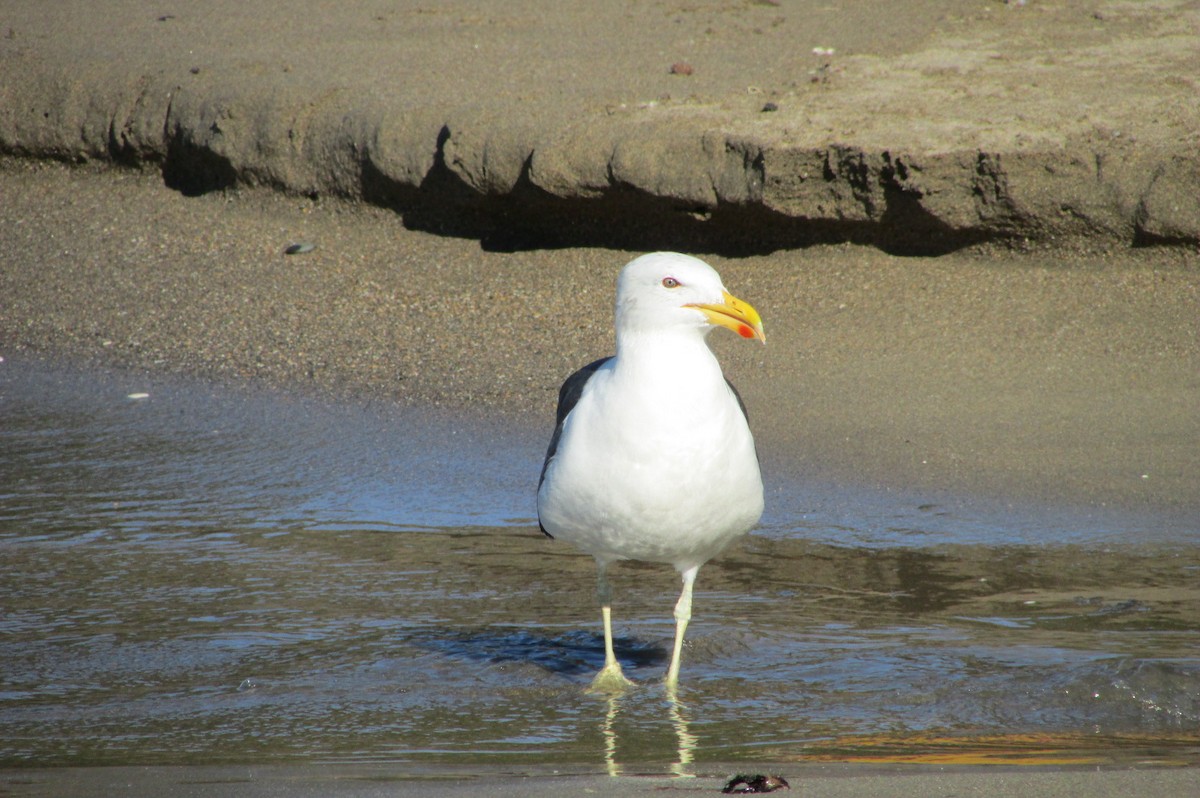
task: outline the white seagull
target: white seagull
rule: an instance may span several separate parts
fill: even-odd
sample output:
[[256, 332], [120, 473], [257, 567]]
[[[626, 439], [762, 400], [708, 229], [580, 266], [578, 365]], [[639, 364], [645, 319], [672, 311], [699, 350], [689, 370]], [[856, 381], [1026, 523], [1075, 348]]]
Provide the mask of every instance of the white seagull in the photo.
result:
[[538, 513], [541, 530], [551, 537], [571, 542], [596, 559], [605, 644], [605, 666], [591, 683], [594, 690], [613, 693], [631, 685], [614, 654], [611, 621], [611, 592], [606, 573], [611, 562], [626, 559], [672, 564], [682, 575], [682, 590], [674, 612], [676, 627], [672, 658], [665, 681], [669, 689], [677, 686], [684, 633], [690, 618], [694, 580], [700, 567], [756, 524], [763, 511], [763, 489], [756, 451], [741, 398], [725, 377], [705, 338], [715, 325], [729, 328], [746, 338], [765, 340], [761, 319], [753, 307], [728, 293], [716, 271], [701, 260], [683, 254], [661, 252], [643, 255], [623, 267], [616, 290], [616, 355], [593, 362], [571, 375], [560, 388], [557, 418], [538, 486]]

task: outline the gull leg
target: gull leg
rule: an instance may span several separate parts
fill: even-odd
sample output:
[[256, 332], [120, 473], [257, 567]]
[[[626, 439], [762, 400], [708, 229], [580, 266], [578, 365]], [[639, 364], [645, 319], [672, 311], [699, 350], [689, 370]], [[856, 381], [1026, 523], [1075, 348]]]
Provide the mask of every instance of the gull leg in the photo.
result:
[[681, 659], [681, 654], [685, 632], [691, 616], [693, 585], [700, 566], [694, 566], [681, 571], [683, 585], [680, 597], [676, 605], [674, 613], [676, 624], [676, 630], [672, 658], [665, 680], [665, 684], [672, 689], [677, 686]]
[[614, 653], [611, 619], [611, 589], [607, 577], [607, 563], [597, 560], [598, 570], [597, 593], [601, 607], [605, 644], [605, 665], [593, 680], [589, 688], [591, 692], [609, 693], [620, 692], [635, 684], [624, 676], [621, 666]]

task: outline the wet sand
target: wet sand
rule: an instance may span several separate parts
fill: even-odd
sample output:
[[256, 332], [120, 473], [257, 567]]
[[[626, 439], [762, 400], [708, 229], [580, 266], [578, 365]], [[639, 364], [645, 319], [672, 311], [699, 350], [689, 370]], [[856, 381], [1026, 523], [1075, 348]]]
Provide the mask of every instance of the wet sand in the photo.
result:
[[[15, 795], [44, 795], [69, 796], [132, 794], [169, 794], [183, 798], [220, 795], [255, 796], [332, 796], [477, 795], [530, 797], [592, 794], [615, 796], [719, 794], [728, 777], [677, 779], [657, 777], [574, 775], [563, 773], [412, 773], [359, 765], [352, 768], [331, 767], [243, 766], [172, 768], [93, 768], [23, 771], [0, 774], [0, 781]], [[784, 771], [791, 788], [775, 795], [817, 795], [827, 798], [862, 796], [885, 798], [921, 795], [935, 798], [975, 794], [994, 796], [1087, 796], [1121, 798], [1132, 795], [1189, 796], [1200, 786], [1200, 774], [1194, 769], [1149, 771], [1072, 769], [1057, 772], [999, 769], [982, 772], [929, 768], [903, 772], [835, 766], [805, 766]]]
[[[719, 332], [710, 339], [746, 399], [764, 459], [798, 478], [919, 492], [976, 495], [1024, 505], [1046, 503], [1102, 512], [1125, 511], [1200, 530], [1200, 412], [1200, 255], [1182, 248], [1087, 248], [1078, 243], [1071, 248], [969, 249], [937, 258], [899, 258], [859, 245], [819, 246], [739, 259], [707, 256], [734, 292], [757, 305], [765, 320], [769, 344], [751, 345]], [[559, 383], [577, 365], [610, 352], [613, 285], [618, 268], [638, 253], [600, 248], [486, 252], [477, 241], [413, 232], [390, 210], [241, 189], [186, 199], [150, 173], [10, 161], [1, 166], [0, 249], [7, 254], [0, 278], [0, 354], [9, 359], [39, 357], [272, 384], [291, 390], [447, 407], [465, 413], [503, 413], [517, 423], [548, 427]], [[283, 254], [296, 241], [315, 245], [307, 254]]]

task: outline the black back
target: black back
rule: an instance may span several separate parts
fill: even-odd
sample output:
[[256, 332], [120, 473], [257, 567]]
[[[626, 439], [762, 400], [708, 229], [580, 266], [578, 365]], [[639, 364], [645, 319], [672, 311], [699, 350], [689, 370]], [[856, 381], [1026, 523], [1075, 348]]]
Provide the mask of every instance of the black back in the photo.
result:
[[[560, 387], [556, 416], [556, 425], [551, 438], [539, 479], [538, 487], [540, 491], [548, 467], [556, 452], [562, 432], [565, 419], [578, 402], [588, 381], [598, 369], [613, 357], [609, 356], [592, 362], [572, 373]], [[547, 537], [554, 538], [541, 523], [539, 517], [539, 528]]]

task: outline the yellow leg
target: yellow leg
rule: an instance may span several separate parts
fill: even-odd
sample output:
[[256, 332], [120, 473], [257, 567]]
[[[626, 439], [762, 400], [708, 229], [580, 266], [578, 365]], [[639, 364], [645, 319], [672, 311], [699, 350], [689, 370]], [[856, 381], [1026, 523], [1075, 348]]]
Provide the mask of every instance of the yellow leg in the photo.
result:
[[674, 615], [676, 623], [676, 630], [672, 658], [665, 680], [665, 684], [672, 689], [677, 686], [680, 669], [682, 647], [687, 626], [691, 616], [692, 595], [694, 582], [700, 566], [694, 566], [681, 572], [683, 583], [681, 594], [675, 608]]
[[593, 680], [589, 688], [589, 692], [606, 693], [616, 693], [621, 692], [635, 684], [625, 677], [614, 652], [611, 619], [611, 590], [606, 575], [607, 563], [598, 561], [598, 584], [597, 591], [601, 606], [605, 645], [605, 665]]

